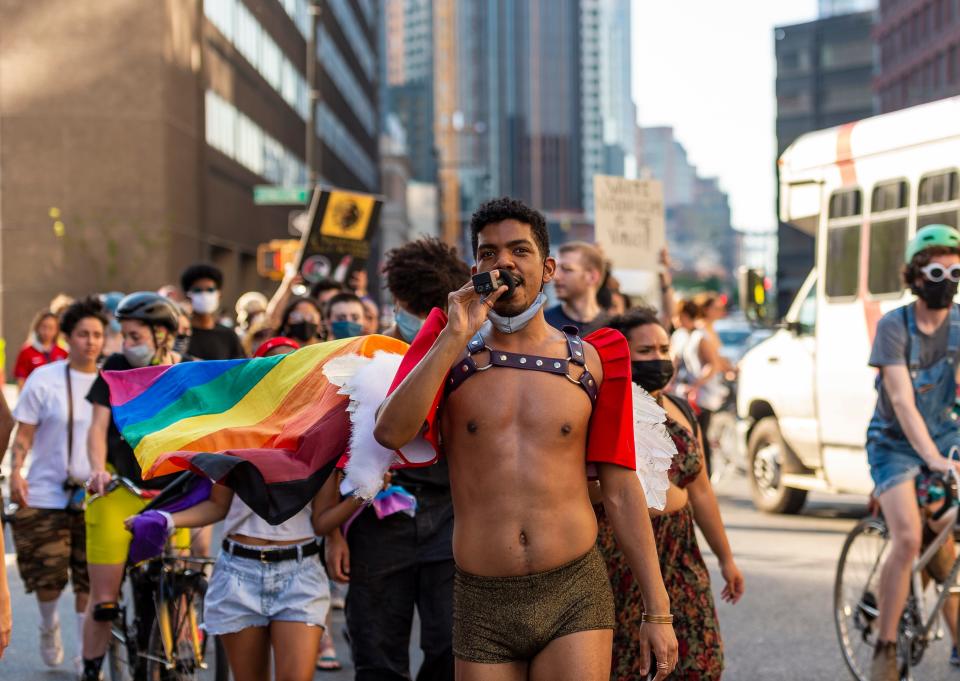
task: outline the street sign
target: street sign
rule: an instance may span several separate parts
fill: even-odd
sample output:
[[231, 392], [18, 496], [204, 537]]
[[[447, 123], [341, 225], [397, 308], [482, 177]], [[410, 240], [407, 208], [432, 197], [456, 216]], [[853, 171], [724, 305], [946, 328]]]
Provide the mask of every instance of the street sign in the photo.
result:
[[305, 204], [309, 201], [313, 191], [308, 186], [292, 186], [288, 187], [268, 185], [256, 185], [253, 192], [255, 205], [288, 205]]

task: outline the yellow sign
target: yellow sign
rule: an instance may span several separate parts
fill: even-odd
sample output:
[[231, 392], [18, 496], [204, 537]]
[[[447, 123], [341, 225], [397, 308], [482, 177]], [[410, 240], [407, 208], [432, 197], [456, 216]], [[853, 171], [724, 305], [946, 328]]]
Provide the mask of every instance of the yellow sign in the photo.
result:
[[376, 202], [375, 196], [356, 194], [338, 191], [332, 191], [324, 214], [320, 232], [324, 236], [334, 237], [355, 240], [364, 240], [366, 236]]

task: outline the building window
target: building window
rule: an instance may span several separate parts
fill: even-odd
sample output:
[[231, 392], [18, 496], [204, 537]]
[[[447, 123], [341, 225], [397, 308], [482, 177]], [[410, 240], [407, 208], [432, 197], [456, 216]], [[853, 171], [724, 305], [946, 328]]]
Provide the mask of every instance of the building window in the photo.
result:
[[376, 137], [377, 131], [376, 112], [372, 103], [359, 83], [353, 72], [337, 48], [334, 42], [325, 29], [321, 29], [318, 41], [317, 49], [318, 57], [358, 121], [371, 137]]
[[882, 295], [901, 292], [900, 268], [902, 255], [906, 248], [908, 221], [909, 189], [906, 181], [895, 181], [876, 185], [872, 194], [869, 239], [868, 290], [872, 295]]
[[960, 223], [958, 216], [960, 212], [960, 182], [957, 171], [948, 171], [925, 176], [921, 180], [918, 195], [918, 207], [917, 228], [932, 224], [946, 224], [957, 228]]
[[377, 186], [377, 170], [374, 162], [362, 147], [337, 117], [322, 101], [318, 106], [317, 111], [316, 132], [321, 139], [364, 185], [369, 191]]
[[376, 80], [376, 60], [367, 37], [346, 0], [328, 0], [328, 6], [332, 12], [359, 62], [368, 80], [372, 81]]
[[230, 103], [211, 90], [205, 92], [205, 137], [208, 144], [244, 167], [274, 184], [283, 185], [303, 184], [307, 178], [307, 170], [303, 161], [264, 131], [253, 121], [238, 110]]
[[861, 191], [857, 189], [837, 191], [830, 197], [829, 204], [827, 238], [825, 259], [826, 263], [825, 284], [826, 296], [833, 298], [847, 298], [856, 296], [859, 275], [861, 219]]
[[[305, 120], [308, 114], [309, 98], [305, 79], [245, 5], [237, 0], [205, 0], [204, 10], [207, 17], [235, 47], [272, 88]], [[307, 0], [296, 0], [303, 3]]]

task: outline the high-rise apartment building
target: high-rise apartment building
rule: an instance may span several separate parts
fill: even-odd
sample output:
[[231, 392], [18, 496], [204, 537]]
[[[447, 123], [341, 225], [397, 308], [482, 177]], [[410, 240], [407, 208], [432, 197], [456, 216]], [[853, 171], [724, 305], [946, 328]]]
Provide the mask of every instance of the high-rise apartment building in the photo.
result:
[[596, 173], [636, 178], [637, 167], [635, 152], [636, 108], [632, 96], [632, 75], [631, 0], [581, 0], [581, 84], [583, 191], [584, 211], [591, 216], [593, 212], [593, 177]]
[[226, 272], [226, 297], [267, 285], [256, 273], [256, 245], [272, 238], [286, 238], [289, 208], [254, 207], [251, 190], [255, 184], [302, 185], [308, 177], [305, 161], [310, 92], [306, 79], [308, 58], [317, 59], [319, 101], [316, 108], [317, 168], [323, 181], [362, 191], [379, 191], [376, 28], [380, 9], [375, 0], [325, 0], [319, 22], [317, 55], [306, 55], [311, 19], [309, 0], [102, 0], [78, 3], [37, 0], [21, 3], [0, 3], [0, 248], [0, 332], [14, 352], [33, 313], [60, 292], [78, 295], [99, 291], [153, 289], [176, 280], [181, 268], [193, 261], [207, 258]]
[[[777, 27], [774, 32], [777, 69], [776, 84], [777, 112], [776, 124], [778, 156], [799, 136], [810, 131], [836, 126], [872, 115], [875, 111], [871, 82], [874, 70], [874, 50], [872, 36], [874, 12], [868, 11], [829, 16], [801, 24]], [[778, 223], [777, 282], [777, 303], [779, 315], [783, 315], [814, 263], [815, 234], [806, 232], [793, 225]]]
[[484, 199], [501, 194], [512, 194], [540, 208], [555, 222], [584, 220], [592, 210], [592, 178], [595, 173], [621, 174], [635, 169], [634, 108], [630, 93], [630, 1], [620, 0], [387, 0], [385, 9], [387, 53], [402, 59], [402, 65], [388, 67], [387, 105], [406, 127], [414, 178], [438, 182], [445, 238], [459, 244], [468, 216]]
[[882, 113], [960, 94], [960, 0], [882, 0], [879, 5], [878, 19], [874, 34], [879, 54], [878, 72], [874, 81], [874, 86]]

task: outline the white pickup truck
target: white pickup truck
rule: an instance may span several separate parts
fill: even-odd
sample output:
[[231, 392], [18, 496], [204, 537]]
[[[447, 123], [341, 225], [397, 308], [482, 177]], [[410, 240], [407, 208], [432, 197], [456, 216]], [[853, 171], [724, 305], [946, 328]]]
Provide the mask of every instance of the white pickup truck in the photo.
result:
[[816, 236], [816, 265], [791, 306], [783, 326], [771, 337], [747, 352], [741, 361], [737, 393], [738, 429], [756, 507], [767, 512], [796, 513], [802, 508], [809, 490], [869, 494], [872, 489], [864, 446], [867, 426], [875, 405], [875, 370], [867, 365], [877, 321], [885, 312], [910, 302], [911, 295], [902, 288], [900, 273], [907, 242], [920, 226], [937, 223], [959, 226], [960, 216], [960, 96], [830, 129], [803, 135], [780, 158], [780, 219]]

